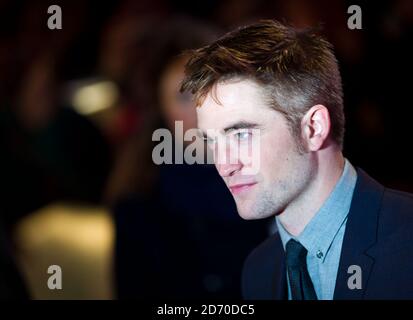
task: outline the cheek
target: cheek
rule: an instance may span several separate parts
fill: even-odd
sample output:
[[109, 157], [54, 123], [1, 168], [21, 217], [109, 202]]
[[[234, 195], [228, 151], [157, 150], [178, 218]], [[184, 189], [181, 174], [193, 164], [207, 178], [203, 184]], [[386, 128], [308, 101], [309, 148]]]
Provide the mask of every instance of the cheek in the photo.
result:
[[237, 146], [236, 152], [238, 153], [238, 157], [239, 161], [243, 166], [243, 174], [250, 175], [255, 175], [260, 172], [261, 164], [262, 151], [261, 150], [261, 143], [260, 139], [255, 139], [253, 138], [248, 141], [241, 143]]
[[295, 150], [295, 143], [291, 136], [287, 132], [276, 136], [275, 135], [264, 138], [261, 142], [261, 170], [264, 177], [268, 176], [276, 179], [289, 174], [294, 162]]

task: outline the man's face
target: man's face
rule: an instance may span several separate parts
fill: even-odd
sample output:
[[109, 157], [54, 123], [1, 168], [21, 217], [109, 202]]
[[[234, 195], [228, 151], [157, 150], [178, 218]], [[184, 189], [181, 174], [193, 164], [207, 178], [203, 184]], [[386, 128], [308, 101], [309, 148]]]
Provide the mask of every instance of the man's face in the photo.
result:
[[[218, 83], [213, 92], [208, 94], [197, 109], [198, 127], [208, 139], [210, 147], [213, 148], [215, 164], [219, 173], [234, 197], [240, 216], [245, 219], [258, 219], [281, 213], [290, 203], [302, 193], [311, 180], [311, 163], [309, 154], [300, 154], [297, 150], [296, 142], [289, 129], [285, 118], [282, 114], [270, 108], [265, 102], [262, 89], [255, 82], [244, 79]], [[259, 161], [258, 172], [251, 174], [252, 159], [258, 159], [250, 152], [259, 152]], [[251, 147], [258, 138], [259, 146], [258, 151]], [[234, 146], [238, 148], [238, 152], [233, 152]], [[241, 149], [247, 149], [244, 154]]]

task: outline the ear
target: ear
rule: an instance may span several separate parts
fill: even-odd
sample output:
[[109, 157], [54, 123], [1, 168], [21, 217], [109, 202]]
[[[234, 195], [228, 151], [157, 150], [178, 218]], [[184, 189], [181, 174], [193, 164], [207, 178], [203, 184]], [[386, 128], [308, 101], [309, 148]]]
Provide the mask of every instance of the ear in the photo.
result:
[[324, 105], [318, 104], [310, 108], [304, 116], [301, 122], [301, 126], [303, 138], [308, 151], [317, 151], [321, 149], [324, 143], [327, 139], [330, 132], [331, 125], [330, 120], [329, 111]]

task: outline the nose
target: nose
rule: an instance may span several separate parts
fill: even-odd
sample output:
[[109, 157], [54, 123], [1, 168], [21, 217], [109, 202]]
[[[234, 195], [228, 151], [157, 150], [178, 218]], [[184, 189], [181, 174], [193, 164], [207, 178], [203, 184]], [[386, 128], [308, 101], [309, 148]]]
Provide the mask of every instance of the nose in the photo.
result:
[[224, 178], [224, 177], [228, 177], [233, 175], [238, 172], [242, 169], [243, 165], [239, 157], [238, 150], [235, 145], [230, 143], [225, 139], [218, 139], [217, 143], [214, 149], [214, 157], [215, 165], [220, 176]]
[[242, 165], [239, 163], [235, 164], [216, 164], [216, 167], [220, 176], [223, 177], [228, 177], [233, 175], [237, 172], [241, 170]]
[[225, 177], [229, 177], [241, 170], [242, 166], [240, 163], [232, 164], [219, 164], [219, 163], [215, 165], [217, 169], [220, 176], [224, 178]]
[[241, 170], [243, 165], [238, 157], [234, 158], [231, 158], [229, 148], [223, 152], [219, 152], [216, 154], [215, 165], [220, 176], [222, 177], [226, 177], [231, 176], [240, 171]]

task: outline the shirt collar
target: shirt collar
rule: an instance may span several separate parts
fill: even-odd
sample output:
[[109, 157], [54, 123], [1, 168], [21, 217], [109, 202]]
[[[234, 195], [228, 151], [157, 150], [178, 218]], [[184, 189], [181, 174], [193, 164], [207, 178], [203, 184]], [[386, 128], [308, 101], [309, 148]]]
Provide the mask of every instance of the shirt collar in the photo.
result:
[[282, 225], [276, 216], [276, 223], [284, 248], [287, 242], [292, 238], [300, 242], [307, 250], [309, 254], [317, 257], [324, 261], [334, 239], [341, 227], [345, 222], [347, 218], [357, 178], [357, 174], [354, 168], [346, 158], [342, 175], [328, 198], [316, 214], [307, 225], [298, 237], [293, 237]]

